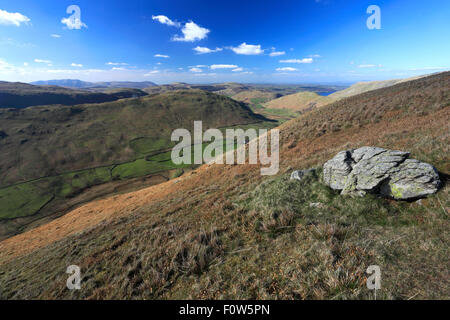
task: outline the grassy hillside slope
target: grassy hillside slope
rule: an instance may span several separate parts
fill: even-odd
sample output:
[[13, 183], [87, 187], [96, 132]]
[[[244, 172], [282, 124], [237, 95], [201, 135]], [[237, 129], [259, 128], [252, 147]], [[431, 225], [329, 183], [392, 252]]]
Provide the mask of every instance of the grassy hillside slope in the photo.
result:
[[21, 83], [4, 82], [0, 81], [0, 108], [23, 108], [31, 106], [56, 104], [61, 105], [71, 105], [89, 103], [99, 103], [118, 100], [118, 99], [145, 96], [146, 93], [137, 89], [118, 89], [110, 91], [106, 93], [76, 90], [55, 86], [39, 86]]
[[253, 114], [246, 106], [226, 97], [197, 90], [195, 91], [179, 91], [133, 99], [128, 99], [100, 104], [87, 104], [68, 107], [44, 106], [17, 110], [11, 109], [0, 110], [0, 128], [7, 135], [0, 140], [0, 176], [1, 186], [54, 174], [130, 160], [138, 154], [145, 154], [170, 147], [170, 134], [176, 128], [191, 128], [194, 120], [202, 119], [207, 127], [221, 127], [260, 121], [261, 117]]
[[276, 121], [280, 124], [284, 122], [292, 119], [298, 116], [301, 113], [293, 110], [285, 109], [268, 108], [263, 106], [266, 103], [274, 99], [276, 99], [282, 94], [270, 92], [254, 90], [240, 92], [236, 95], [232, 96], [232, 98], [238, 101], [242, 101], [248, 104], [252, 111], [265, 117]]
[[338, 91], [329, 95], [329, 97], [337, 100], [359, 94], [366, 92], [383, 88], [391, 86], [400, 83], [415, 80], [420, 78], [423, 76], [419, 76], [410, 78], [402, 79], [397, 79], [378, 81], [369, 81], [359, 82], [343, 90]]
[[270, 109], [287, 109], [295, 111], [307, 111], [317, 107], [320, 107], [329, 103], [333, 102], [335, 100], [325, 96], [321, 96], [314, 92], [301, 92], [281, 97], [263, 104], [264, 107]]
[[282, 123], [298, 116], [300, 113], [308, 111], [315, 107], [319, 107], [326, 104], [335, 101], [325, 96], [321, 96], [316, 92], [328, 92], [338, 87], [315, 86], [265, 85], [255, 85], [249, 90], [244, 90], [230, 97], [235, 100], [247, 103], [254, 112]]
[[280, 109], [285, 109], [300, 112], [304, 112], [316, 107], [320, 107], [338, 100], [360, 94], [370, 91], [391, 86], [397, 84], [417, 79], [422, 76], [412, 78], [377, 81], [359, 82], [345, 89], [337, 91], [327, 96], [321, 96], [312, 91], [303, 92], [299, 92], [281, 97], [270, 101], [263, 104], [262, 107], [269, 110]]
[[[223, 165], [203, 166], [189, 175], [139, 191], [90, 203], [44, 226], [0, 242], [0, 276], [1, 298], [100, 299], [123, 298], [150, 299], [188, 298], [201, 299], [373, 299], [373, 293], [367, 290], [365, 270], [370, 265], [380, 265], [382, 273], [382, 289], [377, 292], [378, 299], [414, 299], [449, 298], [449, 187], [444, 174], [450, 173], [448, 125], [450, 118], [450, 72], [433, 76], [354, 96], [312, 111], [280, 126], [281, 148], [281, 169], [278, 176], [262, 177], [256, 165], [227, 166]], [[321, 184], [321, 174], [301, 183], [288, 181], [291, 170], [320, 166], [339, 151], [365, 145], [410, 151], [412, 157], [431, 163], [439, 169], [446, 184], [437, 194], [419, 202], [398, 202], [372, 196], [357, 198], [342, 197]], [[72, 264], [80, 265], [82, 272], [82, 290], [66, 290], [66, 267]]]
[[126, 99], [100, 104], [87, 104], [68, 107], [58, 106], [45, 106], [22, 109], [0, 109], [0, 126], [2, 134], [0, 141], [0, 236], [14, 232], [37, 217], [44, 216], [66, 206], [67, 202], [74, 204], [72, 198], [77, 197], [88, 188], [110, 182], [132, 179], [151, 174], [163, 174], [163, 182], [171, 175], [170, 170], [184, 167], [173, 164], [170, 158], [170, 149], [174, 144], [170, 139], [172, 131], [178, 128], [192, 129], [194, 120], [202, 120], [204, 129], [253, 124], [257, 126], [264, 126], [267, 121], [262, 117], [253, 113], [247, 106], [228, 98], [199, 90], [179, 91], [133, 99]]
[[185, 89], [183, 90], [193, 89], [202, 90], [218, 94], [227, 96], [231, 96], [245, 90], [249, 90], [251, 88], [247, 85], [236, 83], [211, 84], [191, 84], [180, 82], [176, 82], [174, 83], [168, 84], [151, 87], [145, 88], [147, 89], [143, 90], [150, 94], [155, 93], [159, 93], [171, 91]]
[[256, 103], [262, 103], [281, 97], [281, 95], [274, 92], [257, 90], [249, 90], [247, 91], [243, 91], [232, 96], [233, 99], [239, 101], [244, 102], [249, 104]]

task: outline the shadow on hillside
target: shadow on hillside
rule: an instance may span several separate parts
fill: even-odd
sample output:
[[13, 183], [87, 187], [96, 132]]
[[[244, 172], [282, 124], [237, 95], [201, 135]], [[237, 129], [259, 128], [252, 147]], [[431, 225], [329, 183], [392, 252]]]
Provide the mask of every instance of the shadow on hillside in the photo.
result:
[[440, 189], [441, 189], [447, 186], [449, 182], [450, 179], [450, 175], [442, 172], [438, 171], [439, 177], [441, 181], [441, 184]]

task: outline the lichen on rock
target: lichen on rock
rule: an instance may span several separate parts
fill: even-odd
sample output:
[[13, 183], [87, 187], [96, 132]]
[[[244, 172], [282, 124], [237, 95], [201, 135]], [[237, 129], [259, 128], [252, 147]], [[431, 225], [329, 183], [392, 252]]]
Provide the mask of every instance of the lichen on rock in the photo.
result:
[[440, 185], [439, 175], [436, 169], [432, 165], [408, 158], [410, 154], [406, 152], [375, 147], [363, 147], [358, 149], [341, 151], [334, 157], [325, 163], [323, 168], [324, 178], [324, 182], [334, 190], [341, 190], [341, 194], [358, 195], [362, 195], [367, 192], [376, 193], [394, 198], [395, 199], [404, 200], [418, 198], [437, 192]]

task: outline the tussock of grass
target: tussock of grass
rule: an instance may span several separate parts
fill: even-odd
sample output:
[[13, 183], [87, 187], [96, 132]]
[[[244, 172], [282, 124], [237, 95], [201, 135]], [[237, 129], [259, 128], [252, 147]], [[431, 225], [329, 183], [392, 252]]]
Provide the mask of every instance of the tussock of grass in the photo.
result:
[[[373, 294], [366, 289], [366, 267], [373, 264], [380, 265], [382, 270], [382, 288], [377, 297], [406, 299], [417, 293], [419, 297], [445, 297], [447, 267], [443, 261], [448, 261], [448, 217], [443, 209], [449, 206], [448, 187], [420, 203], [398, 202], [372, 196], [357, 198], [342, 197], [322, 184], [320, 169], [318, 175], [309, 177], [302, 181], [290, 181], [288, 173], [270, 178], [257, 187], [252, 183], [218, 201], [210, 191], [216, 187], [198, 189], [195, 194], [181, 194], [165, 202], [142, 208], [137, 212], [70, 237], [0, 267], [0, 284], [3, 289], [1, 298], [117, 298], [158, 299], [162, 298], [279, 299], [373, 299]], [[63, 271], [70, 264], [79, 264], [83, 271], [83, 290], [75, 292], [64, 289], [66, 276]], [[210, 220], [197, 210], [199, 201], [214, 209], [208, 212], [216, 217]], [[414, 278], [417, 272], [427, 272], [427, 277]], [[44, 262], [55, 255], [59, 257], [50, 264]], [[17, 263], [27, 265], [27, 268], [18, 268]], [[48, 274], [46, 281], [42, 281], [42, 274]]]
[[219, 234], [218, 230], [214, 230], [208, 233], [203, 231], [196, 236], [182, 243], [178, 252], [172, 262], [174, 266], [174, 269], [186, 274], [196, 274], [198, 275], [205, 271], [211, 262], [217, 257], [224, 253], [221, 242], [218, 236]]
[[[257, 211], [261, 219], [260, 223], [264, 230], [276, 230], [280, 228], [291, 226], [297, 223], [314, 224], [332, 221], [339, 224], [358, 223], [362, 225], [381, 225], [401, 223], [409, 223], [398, 220], [399, 208], [390, 205], [388, 200], [372, 195], [357, 198], [343, 197], [325, 185], [322, 180], [322, 171], [320, 167], [315, 175], [307, 176], [302, 181], [290, 180], [288, 173], [266, 181], [259, 185], [249, 197], [251, 201], [245, 205], [246, 210]], [[392, 219], [396, 215], [396, 219]]]

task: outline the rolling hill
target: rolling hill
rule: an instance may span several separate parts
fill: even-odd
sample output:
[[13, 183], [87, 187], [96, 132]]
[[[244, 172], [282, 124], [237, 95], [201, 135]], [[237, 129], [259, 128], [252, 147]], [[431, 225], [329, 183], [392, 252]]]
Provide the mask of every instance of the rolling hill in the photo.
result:
[[328, 96], [336, 100], [337, 100], [359, 94], [369, 91], [387, 87], [400, 83], [418, 79], [423, 76], [414, 77], [403, 79], [398, 79], [378, 81], [371, 81], [359, 82], [343, 90], [338, 91], [333, 93]]
[[270, 109], [287, 109], [295, 111], [302, 112], [313, 109], [314, 108], [323, 106], [330, 103], [335, 100], [327, 96], [321, 96], [314, 92], [300, 92], [293, 94], [284, 96], [277, 99], [272, 100], [263, 104], [264, 107]]
[[6, 82], [0, 81], [0, 108], [24, 108], [32, 106], [57, 104], [62, 105], [70, 105], [88, 103], [98, 103], [118, 100], [119, 99], [144, 96], [146, 92], [136, 89], [128, 89], [130, 88], [117, 89], [103, 93], [99, 92], [91, 92], [83, 90], [76, 90], [55, 86], [46, 86], [34, 85], [23, 83], [18, 83]]
[[30, 84], [34, 85], [45, 86], [56, 86], [73, 88], [78, 89], [86, 88], [90, 87], [95, 86], [95, 84], [91, 82], [84, 81], [76, 79], [63, 79], [59, 80], [43, 80], [31, 82]]
[[322, 93], [329, 93], [346, 87], [331, 85], [316, 85], [272, 84], [244, 84], [232, 82], [213, 84], [188, 84], [186, 83], [178, 82], [175, 83], [150, 87], [143, 90], [150, 94], [185, 89], [198, 89], [216, 93], [217, 94], [233, 97], [242, 98], [247, 95], [256, 98], [261, 97], [261, 95], [266, 98], [273, 97], [279, 97], [285, 95], [296, 93], [300, 91], [310, 91]]
[[282, 95], [278, 93], [268, 91], [254, 90], [250, 90], [246, 91], [242, 91], [236, 94], [231, 96], [233, 99], [239, 101], [244, 102], [249, 104], [262, 103], [281, 97]]
[[[144, 89], [144, 91], [150, 94], [163, 93], [171, 91], [182, 90], [187, 90], [194, 89], [193, 85], [187, 84], [188, 83], [176, 82], [178, 83], [174, 83], [156, 86], [151, 86], [147, 88]], [[208, 87], [202, 89], [210, 89], [210, 86], [206, 86]], [[207, 91], [213, 91], [211, 90], [204, 90]]]
[[183, 89], [186, 90], [194, 89], [192, 90], [202, 90], [218, 94], [227, 96], [231, 96], [237, 93], [245, 90], [249, 90], [249, 86], [237, 83], [210, 84], [191, 84], [180, 82], [173, 83], [151, 87], [145, 89], [146, 92], [150, 94], [155, 93], [159, 93], [177, 90]]
[[38, 217], [46, 216], [66, 207], [68, 201], [74, 206], [73, 199], [90, 187], [112, 182], [126, 181], [152, 174], [159, 175], [164, 172], [163, 182], [171, 170], [181, 168], [171, 162], [169, 149], [175, 144], [170, 139], [172, 131], [178, 128], [192, 129], [193, 121], [201, 119], [205, 130], [209, 127], [218, 128], [251, 125], [273, 125], [263, 117], [255, 114], [245, 105], [226, 97], [198, 90], [177, 91], [104, 103], [69, 106], [42, 106], [23, 109], [0, 109], [0, 126], [2, 134], [0, 140], [0, 237], [13, 233]]
[[335, 92], [326, 96], [321, 96], [313, 91], [303, 92], [299, 92], [281, 97], [270, 101], [264, 104], [263, 107], [269, 109], [284, 109], [302, 112], [311, 108], [320, 107], [335, 101], [370, 91], [391, 86], [396, 84], [418, 79], [423, 76], [404, 79], [400, 79], [377, 81], [358, 82], [349, 87]]
[[[448, 174], [450, 170], [448, 125], [450, 121], [450, 73], [448, 72], [356, 95], [305, 113], [280, 127], [280, 172], [277, 176], [262, 177], [257, 165], [219, 165], [203, 166], [188, 175], [142, 190], [89, 203], [45, 225], [0, 242], [0, 299], [305, 299], [373, 299], [373, 294], [366, 287], [366, 267], [379, 264], [383, 273], [382, 288], [377, 294], [378, 299], [448, 299], [449, 198]], [[289, 176], [293, 169], [319, 167], [338, 152], [365, 145], [410, 151], [413, 157], [436, 166], [446, 183], [438, 193], [419, 202], [398, 202], [369, 195], [361, 198], [344, 197], [321, 184], [321, 173], [302, 182], [289, 182]], [[67, 291], [65, 269], [72, 264], [80, 266], [82, 273], [82, 290]]]

